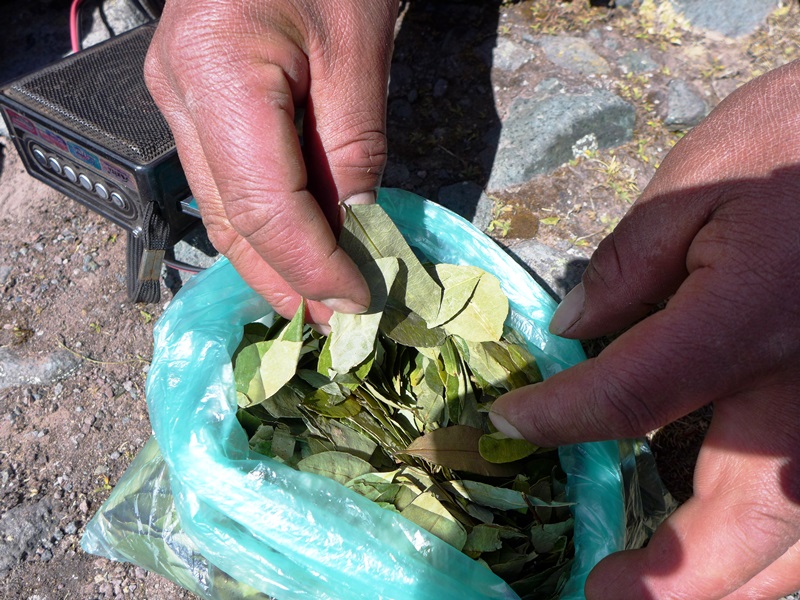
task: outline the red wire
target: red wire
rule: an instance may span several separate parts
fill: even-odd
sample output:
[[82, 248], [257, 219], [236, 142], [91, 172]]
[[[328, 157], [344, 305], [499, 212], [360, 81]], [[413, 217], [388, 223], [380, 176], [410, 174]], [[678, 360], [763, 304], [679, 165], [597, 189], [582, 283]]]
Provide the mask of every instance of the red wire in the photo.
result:
[[78, 10], [79, 6], [83, 0], [72, 0], [69, 20], [72, 51], [76, 53], [81, 50], [81, 42], [79, 38], [78, 27], [78, 18], [79, 20]]

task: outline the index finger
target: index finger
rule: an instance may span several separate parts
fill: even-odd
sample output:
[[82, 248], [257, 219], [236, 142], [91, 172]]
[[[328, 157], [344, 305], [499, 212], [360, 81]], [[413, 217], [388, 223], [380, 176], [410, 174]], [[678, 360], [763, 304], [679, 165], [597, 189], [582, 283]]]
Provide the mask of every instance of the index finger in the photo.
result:
[[[289, 83], [280, 67], [262, 63], [251, 69], [233, 68], [228, 80], [219, 85], [220, 96], [213, 98], [208, 94], [187, 102], [216, 189], [206, 190], [212, 197], [198, 198], [199, 203], [221, 203], [230, 225], [297, 293], [309, 299], [332, 303], [339, 299], [348, 299], [364, 308], [369, 302], [368, 290], [357, 267], [338, 245], [330, 225], [316, 200], [307, 189], [308, 178], [294, 121], [294, 103]], [[231, 247], [233, 239], [219, 240], [223, 254]], [[247, 278], [258, 278], [252, 272]]]

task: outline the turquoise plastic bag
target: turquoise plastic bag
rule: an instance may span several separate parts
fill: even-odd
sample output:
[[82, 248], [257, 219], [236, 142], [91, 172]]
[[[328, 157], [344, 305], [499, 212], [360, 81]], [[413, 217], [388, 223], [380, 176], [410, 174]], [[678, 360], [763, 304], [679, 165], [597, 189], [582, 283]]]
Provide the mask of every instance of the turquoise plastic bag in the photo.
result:
[[[250, 451], [246, 436], [235, 416], [237, 405], [230, 357], [240, 341], [243, 326], [272, 312], [268, 305], [248, 287], [224, 259], [189, 282], [174, 299], [155, 328], [155, 349], [147, 384], [147, 399], [153, 431], [168, 469], [175, 510], [183, 530], [207, 562], [243, 584], [280, 600], [305, 598], [338, 600], [373, 599], [422, 600], [514, 599], [518, 597], [499, 577], [442, 541], [393, 512], [387, 511], [331, 480], [292, 469]], [[556, 304], [520, 265], [470, 223], [438, 205], [398, 190], [381, 190], [378, 200], [410, 244], [432, 261], [476, 265], [499, 277], [512, 306], [508, 324], [524, 336], [545, 377], [585, 359], [579, 343], [551, 336], [546, 329]], [[562, 599], [580, 599], [587, 572], [604, 556], [625, 546], [626, 532], [624, 499], [618, 446], [614, 441], [565, 447], [560, 450], [561, 463], [568, 476], [568, 497], [574, 502], [576, 559]]]

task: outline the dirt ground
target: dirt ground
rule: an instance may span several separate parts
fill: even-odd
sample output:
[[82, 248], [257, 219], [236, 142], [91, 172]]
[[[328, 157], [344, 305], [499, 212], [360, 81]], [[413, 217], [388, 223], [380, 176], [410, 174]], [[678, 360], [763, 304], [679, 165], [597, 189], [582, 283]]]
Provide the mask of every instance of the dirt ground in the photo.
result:
[[[0, 372], [0, 526], [6, 533], [11, 522], [29, 545], [14, 550], [14, 540], [5, 539], [12, 561], [0, 562], [0, 598], [33, 600], [119, 598], [162, 600], [193, 597], [157, 575], [85, 554], [78, 547], [83, 528], [151, 434], [143, 391], [152, 349], [152, 327], [174, 293], [162, 282], [162, 301], [156, 305], [133, 304], [127, 300], [125, 282], [125, 234], [119, 228], [28, 176], [8, 138], [0, 138], [0, 359], [7, 373]], [[490, 68], [473, 49], [493, 42], [498, 34], [520, 42], [532, 35], [564, 33], [592, 40], [592, 31], [603, 31], [618, 44], [598, 49], [611, 57], [630, 49], [646, 50], [662, 66], [648, 77], [630, 76], [616, 69], [602, 85], [627, 98], [638, 110], [634, 140], [617, 150], [595, 152], [511, 192], [496, 195], [491, 232], [502, 245], [530, 237], [571, 256], [586, 257], [620, 219], [681, 133], [671, 131], [663, 124], [666, 83], [676, 75], [699, 86], [711, 107], [736, 87], [768, 69], [800, 57], [800, 8], [795, 1], [778, 10], [764, 27], [746, 38], [731, 39], [682, 29], [648, 13], [535, 0], [508, 3], [486, 2], [424, 10], [407, 5], [398, 35], [395, 65], [406, 81], [394, 79], [389, 112], [390, 163], [385, 180], [434, 199], [440, 187], [461, 181], [486, 184], [487, 132], [501, 121], [511, 100], [547, 77], [566, 76], [538, 60], [513, 73]], [[663, 477], [673, 494], [683, 501], [690, 493], [693, 460], [711, 414], [708, 409], [658, 433], [652, 443]], [[411, 128], [400, 110], [412, 94], [417, 111]], [[452, 62], [442, 63], [441, 47], [456, 44]], [[39, 523], [32, 533], [19, 528], [23, 522]], [[593, 352], [602, 346], [600, 342], [588, 345]]]

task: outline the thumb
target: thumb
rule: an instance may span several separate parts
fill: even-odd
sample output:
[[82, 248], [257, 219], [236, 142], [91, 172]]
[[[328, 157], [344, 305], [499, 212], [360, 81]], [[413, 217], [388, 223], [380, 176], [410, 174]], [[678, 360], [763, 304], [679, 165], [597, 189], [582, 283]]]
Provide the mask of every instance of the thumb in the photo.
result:
[[555, 334], [571, 338], [589, 339], [615, 332], [644, 316], [665, 299], [674, 293], [687, 276], [686, 257], [693, 240], [706, 221], [715, 200], [708, 188], [695, 188], [669, 194], [663, 193], [656, 194], [653, 187], [648, 188], [611, 234], [602, 241], [592, 256], [580, 284], [568, 293], [554, 314], [550, 324], [550, 331]]

